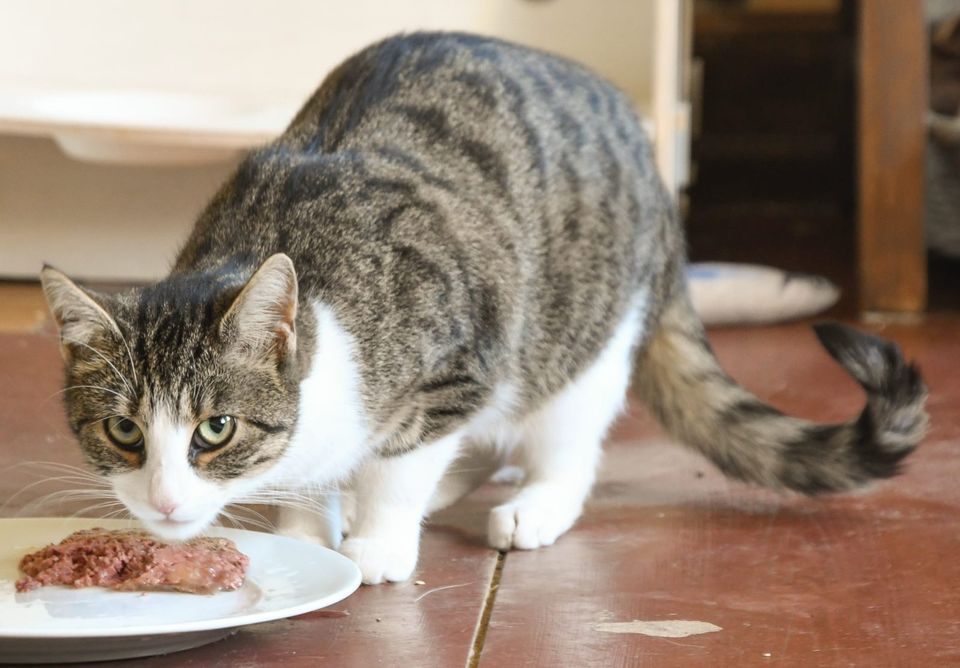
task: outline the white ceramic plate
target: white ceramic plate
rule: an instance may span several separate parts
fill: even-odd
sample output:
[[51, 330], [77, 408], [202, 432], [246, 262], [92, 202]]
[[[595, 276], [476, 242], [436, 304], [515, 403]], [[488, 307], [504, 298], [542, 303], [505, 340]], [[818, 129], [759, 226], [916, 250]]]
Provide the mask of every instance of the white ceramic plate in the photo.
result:
[[306, 613], [332, 604], [350, 595], [361, 583], [360, 571], [349, 559], [329, 549], [280, 536], [233, 529], [214, 529], [209, 533], [230, 538], [250, 559], [246, 583], [240, 590], [207, 596], [162, 592], [116, 592], [98, 588], [43, 587], [28, 593], [16, 593], [15, 582], [19, 578], [18, 563], [24, 554], [60, 540], [76, 530], [98, 526], [111, 529], [134, 526], [128, 521], [47, 518], [43, 519], [0, 519], [0, 663], [57, 663], [116, 659], [167, 653], [201, 645], [226, 636], [243, 626]]

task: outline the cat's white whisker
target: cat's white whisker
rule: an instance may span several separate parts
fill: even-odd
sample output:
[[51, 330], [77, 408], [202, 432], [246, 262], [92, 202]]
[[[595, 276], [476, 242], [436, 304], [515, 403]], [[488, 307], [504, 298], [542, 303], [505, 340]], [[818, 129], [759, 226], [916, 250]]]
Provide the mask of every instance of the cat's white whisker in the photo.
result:
[[100, 478], [87, 476], [74, 471], [53, 469], [54, 472], [62, 473], [65, 475], [49, 476], [45, 476], [31, 483], [28, 483], [19, 489], [11, 499], [25, 491], [44, 484], [59, 482], [75, 482], [90, 488], [105, 489], [109, 489], [109, 483]]
[[75, 338], [64, 338], [64, 342], [82, 346], [94, 353], [107, 363], [124, 385], [131, 397], [136, 395], [130, 383], [126, 378], [104, 353], [83, 341]]
[[102, 503], [86, 506], [71, 514], [69, 517], [75, 518], [81, 515], [86, 515], [95, 511], [113, 508], [122, 507], [121, 502], [104, 502]]
[[134, 519], [130, 513], [126, 506], [122, 506], [122, 507], [114, 511], [106, 513], [102, 516], [102, 519], [111, 519], [115, 518], [120, 519]]
[[135, 384], [139, 385], [139, 380], [136, 369], [136, 365], [130, 348], [126, 338], [121, 331], [120, 336], [121, 340], [127, 353], [128, 358], [130, 362], [131, 373], [133, 374], [133, 380]]
[[49, 468], [68, 470], [93, 476], [95, 475], [86, 469], [59, 461], [39, 460], [26, 460], [10, 465], [9, 467], [5, 467], [4, 471], [22, 467]]
[[[86, 485], [91, 482], [82, 476], [70, 475], [66, 476], [58, 476], [45, 478], [26, 485], [21, 488], [16, 492], [5, 500], [0, 510], [6, 509], [25, 494], [31, 490], [46, 484], [62, 482], [76, 482]], [[94, 487], [74, 490], [58, 490], [50, 494], [54, 494], [68, 492], [77, 493], [81, 492], [88, 493], [96, 493], [103, 494], [108, 488], [104, 486], [99, 488]]]
[[229, 522], [234, 528], [243, 528], [237, 519], [229, 512], [224, 509], [222, 509], [217, 519], [217, 524], [223, 527], [223, 521], [225, 520]]
[[66, 387], [53, 393], [44, 399], [44, 401], [48, 401], [61, 394], [78, 389], [92, 389], [102, 391], [115, 396], [124, 401], [128, 399], [121, 393], [101, 386], [95, 385], [80, 384]]
[[17, 513], [18, 516], [26, 516], [30, 513], [45, 509], [64, 505], [81, 501], [105, 501], [116, 502], [116, 499], [106, 494], [94, 492], [86, 492], [83, 490], [59, 490], [33, 500], [22, 506]]
[[223, 509], [220, 516], [232, 522], [236, 528], [245, 529], [249, 527], [257, 528], [271, 533], [275, 532], [275, 528], [271, 523], [258, 520], [254, 518], [245, 517]]
[[329, 505], [315, 498], [297, 493], [289, 490], [277, 489], [262, 490], [241, 496], [234, 500], [234, 503], [259, 504], [275, 506], [283, 506], [306, 511], [322, 515], [330, 510]]
[[[244, 528], [245, 525], [252, 526], [272, 533], [276, 531], [276, 526], [261, 514], [252, 509], [240, 506], [231, 506], [231, 510], [225, 509], [221, 510], [221, 514], [237, 524], [238, 528]], [[254, 514], [250, 517], [239, 514], [239, 510]]]
[[254, 516], [247, 521], [259, 523], [258, 525], [271, 531], [276, 529], [275, 524], [269, 520], [266, 516], [254, 509], [247, 506], [231, 505], [232, 511], [235, 512], [242, 511]]

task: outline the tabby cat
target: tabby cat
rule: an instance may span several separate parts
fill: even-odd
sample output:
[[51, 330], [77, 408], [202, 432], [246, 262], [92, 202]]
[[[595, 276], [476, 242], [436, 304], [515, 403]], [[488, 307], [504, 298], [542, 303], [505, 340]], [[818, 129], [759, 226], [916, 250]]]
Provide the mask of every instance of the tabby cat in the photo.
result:
[[[816, 328], [822, 343], [867, 391], [867, 408], [851, 423], [823, 426], [784, 416], [737, 385], [719, 367], [685, 293], [683, 233], [629, 99], [618, 90], [576, 63], [516, 45], [468, 34], [426, 33], [388, 38], [351, 57], [331, 74], [276, 141], [250, 154], [204, 210], [168, 277], [155, 285], [107, 295], [79, 287], [53, 267], [42, 270], [43, 288], [61, 332], [69, 422], [90, 465], [109, 479], [118, 497], [152, 532], [177, 540], [203, 532], [227, 504], [262, 490], [349, 489], [341, 551], [357, 562], [367, 583], [405, 580], [416, 566], [422, 518], [476, 487], [509, 456], [527, 475], [515, 497], [489, 513], [488, 541], [499, 550], [550, 545], [576, 521], [593, 482], [605, 432], [620, 410], [633, 371], [635, 388], [670, 431], [736, 479], [808, 494], [849, 489], [893, 474], [925, 430], [925, 384], [894, 345], [834, 324]], [[287, 533], [321, 535], [317, 518], [285, 510], [279, 524]]]

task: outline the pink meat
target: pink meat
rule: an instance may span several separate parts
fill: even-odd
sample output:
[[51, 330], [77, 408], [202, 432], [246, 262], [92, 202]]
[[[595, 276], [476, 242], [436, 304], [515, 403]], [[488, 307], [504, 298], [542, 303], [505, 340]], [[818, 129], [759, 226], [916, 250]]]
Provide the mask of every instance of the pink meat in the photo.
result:
[[98, 586], [127, 591], [168, 590], [209, 595], [221, 590], [235, 590], [243, 584], [249, 558], [239, 552], [232, 541], [222, 538], [198, 538], [182, 543], [163, 543], [143, 531], [123, 530], [113, 531], [96, 528], [75, 532], [56, 545], [51, 545], [23, 557], [19, 566], [24, 575], [16, 584], [17, 590], [23, 592], [47, 585], [69, 585], [80, 587]]

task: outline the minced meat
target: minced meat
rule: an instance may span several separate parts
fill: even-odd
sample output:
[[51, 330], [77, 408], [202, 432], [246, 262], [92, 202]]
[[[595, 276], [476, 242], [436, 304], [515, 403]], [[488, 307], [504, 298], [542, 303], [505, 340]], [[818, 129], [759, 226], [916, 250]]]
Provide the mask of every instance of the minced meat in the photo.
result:
[[96, 528], [75, 532], [60, 542], [23, 557], [19, 566], [24, 575], [16, 584], [17, 591], [23, 592], [47, 585], [70, 585], [76, 588], [98, 586], [127, 591], [163, 590], [202, 594], [211, 594], [221, 590], [233, 590], [242, 586], [249, 559], [237, 549], [232, 541], [224, 538], [202, 537], [182, 543], [163, 543], [140, 530], [108, 530]]

